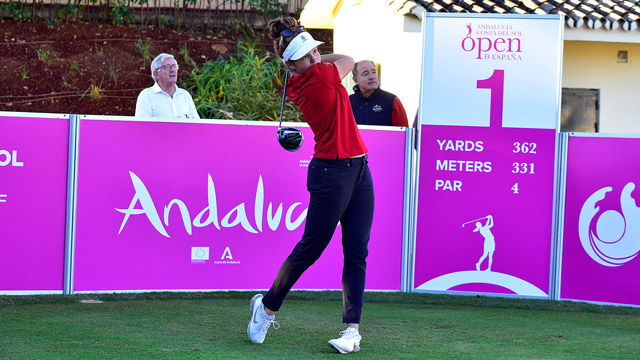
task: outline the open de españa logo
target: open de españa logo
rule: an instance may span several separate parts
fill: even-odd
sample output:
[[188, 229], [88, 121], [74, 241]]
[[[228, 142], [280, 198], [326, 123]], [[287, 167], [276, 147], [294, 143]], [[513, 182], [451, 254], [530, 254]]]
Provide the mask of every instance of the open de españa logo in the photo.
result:
[[522, 31], [513, 28], [512, 24], [478, 24], [466, 23], [465, 36], [461, 42], [461, 46], [462, 50], [473, 55], [475, 59], [480, 60], [519, 61], [523, 60], [522, 55], [523, 50], [522, 35]]

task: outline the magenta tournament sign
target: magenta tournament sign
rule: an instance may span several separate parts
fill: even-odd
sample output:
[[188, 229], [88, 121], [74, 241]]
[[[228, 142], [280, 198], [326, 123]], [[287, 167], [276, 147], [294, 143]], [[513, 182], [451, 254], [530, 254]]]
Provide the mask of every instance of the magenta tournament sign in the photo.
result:
[[10, 294], [29, 293], [62, 293], [64, 272], [65, 231], [69, 137], [69, 120], [67, 116], [55, 118], [37, 114], [29, 116], [17, 116], [0, 115], [0, 275], [0, 293]]
[[640, 284], [637, 279], [640, 272], [640, 209], [637, 205], [640, 201], [640, 164], [637, 160], [640, 155], [640, 138], [592, 137], [582, 137], [570, 136], [568, 146], [564, 228], [562, 247], [561, 288], [560, 297], [565, 299], [635, 305], [640, 305]]
[[[276, 124], [237, 122], [211, 123], [189, 123], [116, 121], [94, 118], [81, 120], [79, 134], [77, 222], [74, 290], [78, 292], [143, 290], [264, 289], [269, 288], [281, 264], [302, 235], [308, 203], [306, 172], [313, 150], [313, 136], [310, 129], [301, 124], [306, 140], [298, 152], [287, 152], [276, 142]], [[401, 131], [361, 130], [370, 152], [369, 159], [376, 189], [376, 207], [368, 260], [367, 289], [400, 290], [401, 278], [405, 133]], [[333, 240], [321, 258], [299, 280], [295, 289], [340, 289], [342, 264], [341, 230], [339, 226]]]
[[559, 117], [560, 69], [562, 54], [562, 22], [560, 16], [529, 16], [473, 14], [426, 14], [423, 31], [424, 37], [419, 166], [414, 282], [413, 288], [418, 291], [485, 293], [549, 298], [553, 231], [554, 182], [557, 126]]

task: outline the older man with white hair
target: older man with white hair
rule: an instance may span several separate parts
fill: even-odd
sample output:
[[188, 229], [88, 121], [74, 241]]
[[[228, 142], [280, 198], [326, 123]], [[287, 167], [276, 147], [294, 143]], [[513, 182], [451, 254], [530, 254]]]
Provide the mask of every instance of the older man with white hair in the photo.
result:
[[179, 66], [176, 61], [173, 55], [162, 53], [155, 58], [151, 64], [151, 74], [155, 84], [151, 87], [144, 89], [139, 95], [137, 101], [135, 115], [137, 117], [191, 118], [200, 119], [199, 115], [196, 109], [192, 98], [188, 91], [179, 88], [176, 84]]

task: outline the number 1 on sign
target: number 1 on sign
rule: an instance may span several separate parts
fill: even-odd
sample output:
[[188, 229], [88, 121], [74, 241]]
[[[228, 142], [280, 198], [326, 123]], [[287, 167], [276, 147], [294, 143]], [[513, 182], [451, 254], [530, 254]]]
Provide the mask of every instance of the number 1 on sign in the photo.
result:
[[477, 80], [477, 88], [482, 89], [491, 89], [490, 108], [490, 127], [502, 127], [504, 91], [504, 70], [494, 70], [492, 76], [483, 80]]

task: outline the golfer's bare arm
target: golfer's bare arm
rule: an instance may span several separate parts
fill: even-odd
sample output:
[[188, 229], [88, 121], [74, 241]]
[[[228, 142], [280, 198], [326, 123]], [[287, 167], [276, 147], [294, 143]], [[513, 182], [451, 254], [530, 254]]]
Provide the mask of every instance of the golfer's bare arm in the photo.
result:
[[333, 62], [336, 66], [338, 70], [341, 80], [352, 71], [355, 63], [353, 58], [347, 55], [337, 54], [326, 54], [321, 56], [322, 62]]

